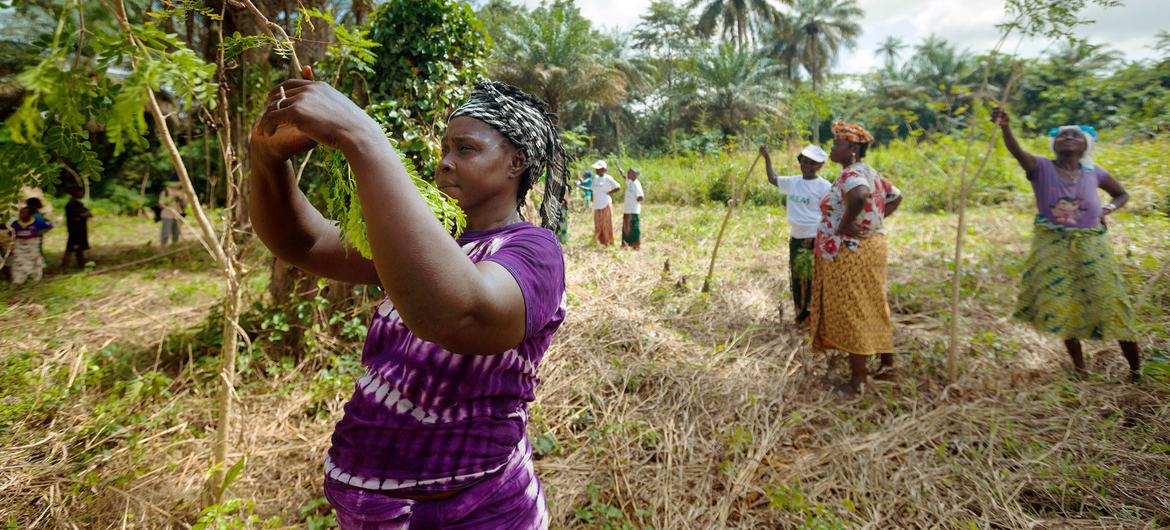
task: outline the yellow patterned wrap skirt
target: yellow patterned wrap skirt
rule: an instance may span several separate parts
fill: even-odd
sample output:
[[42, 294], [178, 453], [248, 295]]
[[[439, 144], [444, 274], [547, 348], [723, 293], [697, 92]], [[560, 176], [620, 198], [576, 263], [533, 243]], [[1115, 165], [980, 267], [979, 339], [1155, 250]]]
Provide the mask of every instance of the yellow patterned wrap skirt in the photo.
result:
[[885, 236], [879, 233], [861, 241], [856, 250], [842, 248], [833, 260], [815, 256], [810, 321], [813, 351], [820, 352], [830, 349], [861, 355], [870, 355], [893, 352], [892, 324], [886, 296], [887, 274], [887, 244]]

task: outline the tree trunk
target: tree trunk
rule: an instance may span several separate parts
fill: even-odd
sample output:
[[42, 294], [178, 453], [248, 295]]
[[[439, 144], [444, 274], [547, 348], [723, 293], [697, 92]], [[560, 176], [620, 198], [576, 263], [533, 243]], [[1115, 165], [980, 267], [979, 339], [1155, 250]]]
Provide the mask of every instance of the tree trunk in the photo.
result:
[[[227, 463], [227, 454], [230, 444], [230, 436], [235, 397], [236, 358], [238, 343], [239, 311], [241, 299], [241, 285], [233, 273], [226, 278], [223, 305], [222, 343], [219, 376], [221, 388], [217, 406], [218, 412], [218, 423], [213, 456], [213, 474], [209, 485], [213, 494], [213, 503], [221, 502]], [[227, 239], [232, 239], [230, 226], [225, 226], [225, 230], [228, 234]]]
[[371, 7], [368, 0], [352, 0], [351, 11], [353, 13], [355, 26], [364, 24], [365, 20], [369, 13]]

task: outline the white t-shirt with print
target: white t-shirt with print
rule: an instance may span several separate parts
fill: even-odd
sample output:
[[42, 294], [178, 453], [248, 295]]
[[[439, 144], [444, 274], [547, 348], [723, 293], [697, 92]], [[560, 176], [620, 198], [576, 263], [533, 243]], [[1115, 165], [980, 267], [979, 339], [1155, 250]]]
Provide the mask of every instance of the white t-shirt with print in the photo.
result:
[[623, 214], [640, 214], [641, 208], [641, 203], [637, 198], [644, 197], [642, 185], [640, 180], [633, 180], [631, 181], [627, 179], [627, 186], [625, 192], [623, 208]]
[[794, 176], [783, 176], [777, 178], [777, 186], [788, 195], [787, 204], [787, 218], [791, 226], [790, 230], [792, 238], [803, 239], [816, 237], [818, 226], [821, 220], [821, 212], [819, 206], [822, 199], [831, 189], [831, 183], [823, 178], [805, 179], [799, 175]]
[[612, 201], [609, 192], [613, 190], [620, 189], [620, 185], [610, 175], [598, 176], [595, 175], [591, 186], [592, 198], [592, 208], [595, 210], [603, 209], [611, 205]]

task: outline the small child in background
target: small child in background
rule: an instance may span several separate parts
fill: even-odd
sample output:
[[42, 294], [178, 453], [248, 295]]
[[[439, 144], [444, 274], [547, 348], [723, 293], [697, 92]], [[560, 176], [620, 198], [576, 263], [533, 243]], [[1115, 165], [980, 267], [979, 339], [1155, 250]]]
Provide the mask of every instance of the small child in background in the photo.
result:
[[52, 229], [52, 224], [43, 218], [37, 220], [32, 208], [25, 206], [19, 212], [19, 217], [11, 223], [11, 227], [14, 232], [14, 246], [9, 260], [12, 270], [12, 284], [21, 286], [27, 279], [36, 282], [42, 278], [45, 264], [41, 251], [43, 235]]
[[583, 172], [583, 173], [581, 178], [576, 181], [577, 187], [583, 191], [584, 202], [586, 207], [590, 207], [592, 203], [592, 195], [593, 173], [587, 170]]
[[640, 173], [637, 169], [631, 168], [626, 175], [627, 184], [624, 199], [622, 237], [622, 248], [626, 247], [636, 250], [640, 248], [640, 214], [644, 197], [642, 185], [638, 179]]
[[[34, 220], [40, 222], [48, 222], [47, 220], [41, 211], [44, 206], [42, 200], [36, 197], [28, 197], [25, 202], [26, 206], [32, 210]], [[40, 245], [40, 250], [43, 256], [43, 238], [39, 239]]]
[[84, 195], [84, 190], [77, 186], [70, 188], [71, 200], [66, 204], [65, 211], [66, 223], [68, 235], [67, 245], [62, 257], [62, 268], [67, 267], [69, 255], [75, 252], [78, 269], [84, 268], [85, 264], [84, 252], [90, 248], [88, 242], [88, 220], [93, 216], [81, 200]]
[[37, 197], [28, 197], [25, 202], [26, 206], [32, 210], [34, 220], [43, 221], [46, 219], [41, 211], [44, 207], [42, 200]]

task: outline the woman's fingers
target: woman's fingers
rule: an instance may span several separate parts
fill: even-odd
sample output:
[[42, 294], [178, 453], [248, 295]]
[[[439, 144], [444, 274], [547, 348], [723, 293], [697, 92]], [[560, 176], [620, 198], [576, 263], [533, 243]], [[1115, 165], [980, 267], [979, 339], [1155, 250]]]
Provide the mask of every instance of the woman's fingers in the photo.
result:
[[279, 99], [282, 87], [287, 95], [289, 90], [310, 85], [315, 82], [310, 79], [288, 79], [270, 90], [268, 94], [268, 99]]
[[310, 65], [304, 65], [301, 72], [302, 78], [306, 80], [313, 81], [314, 77], [312, 69]]
[[292, 108], [297, 98], [293, 97], [287, 97], [283, 99], [272, 101], [267, 104], [265, 113], [261, 119], [264, 127], [264, 132], [269, 135], [273, 134], [278, 126], [285, 123], [292, 123], [292, 119], [295, 115], [295, 109]]
[[305, 85], [294, 87], [287, 87], [280, 85], [268, 96], [267, 101], [277, 101], [283, 98], [287, 98], [304, 92], [311, 89], [311, 85]]
[[[277, 101], [293, 97], [299, 94], [302, 94], [312, 89], [312, 85], [304, 85], [292, 88], [278, 87], [276, 91], [275, 97], [269, 97], [267, 101]], [[284, 88], [283, 92], [279, 89]]]

